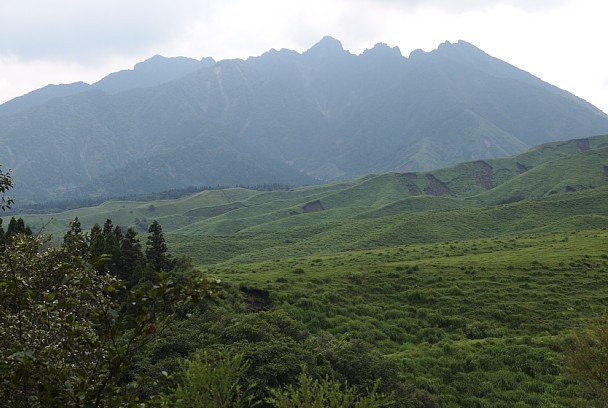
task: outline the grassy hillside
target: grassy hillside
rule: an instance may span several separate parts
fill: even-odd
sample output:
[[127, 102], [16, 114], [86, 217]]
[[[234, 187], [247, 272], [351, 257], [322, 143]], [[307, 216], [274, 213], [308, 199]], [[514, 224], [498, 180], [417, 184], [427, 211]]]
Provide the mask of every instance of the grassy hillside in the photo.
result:
[[[414, 211], [382, 216], [383, 209], [349, 218], [340, 218], [337, 210], [288, 217], [247, 228], [236, 234], [222, 236], [191, 233], [190, 229], [179, 230], [167, 236], [175, 252], [190, 255], [200, 265], [219, 262], [243, 263], [258, 260], [276, 259], [317, 254], [325, 254], [362, 248], [375, 248], [390, 245], [397, 245], [500, 236], [513, 234], [561, 231], [568, 231], [572, 229], [608, 226], [608, 187], [589, 191], [551, 196], [546, 198], [490, 207], [446, 209], [427, 211]], [[410, 203], [418, 198], [410, 198]], [[392, 207], [389, 214], [395, 211]]]
[[182, 199], [145, 202], [115, 201], [52, 216], [24, 216], [34, 230], [47, 222], [46, 231], [61, 236], [69, 221], [78, 215], [85, 229], [110, 217], [116, 225], [131, 225], [143, 232], [154, 218], [162, 223], [172, 254], [188, 255], [206, 273], [240, 287], [255, 288], [267, 292], [273, 307], [304, 323], [320, 343], [330, 335], [340, 340], [359, 339], [369, 343], [396, 363], [401, 377], [418, 389], [427, 390], [441, 407], [586, 407], [591, 404], [576, 383], [566, 377], [562, 365], [563, 355], [577, 336], [591, 326], [605, 323], [608, 307], [608, 136], [543, 145], [508, 159], [469, 162], [433, 172], [372, 175], [345, 182], [269, 192], [235, 189], [205, 191]]
[[593, 138], [546, 144], [508, 159], [469, 162], [432, 172], [370, 175], [354, 180], [318, 186], [263, 192], [240, 188], [206, 191], [182, 199], [145, 202], [111, 201], [96, 207], [73, 210], [51, 216], [23, 216], [36, 232], [42, 228], [58, 237], [63, 235], [70, 220], [78, 216], [85, 229], [111, 218], [115, 225], [132, 226], [145, 233], [150, 222], [156, 218], [162, 225], [175, 252], [191, 256], [198, 265], [228, 261], [241, 262], [306, 255], [380, 246], [499, 236], [506, 234], [559, 231], [604, 226], [608, 215], [607, 199], [608, 163], [608, 135]]
[[418, 387], [430, 391], [442, 407], [477, 406], [507, 407], [548, 406], [562, 407], [589, 406], [577, 386], [563, 377], [560, 354], [574, 338], [574, 333], [591, 324], [602, 322], [608, 311], [608, 232], [604, 230], [581, 231], [398, 246], [245, 264], [236, 267], [227, 265], [207, 268], [209, 273], [239, 285], [259, 288], [269, 292], [275, 308], [286, 311], [316, 334], [327, 332], [339, 338], [362, 339], [374, 345], [397, 362], [405, 378]]

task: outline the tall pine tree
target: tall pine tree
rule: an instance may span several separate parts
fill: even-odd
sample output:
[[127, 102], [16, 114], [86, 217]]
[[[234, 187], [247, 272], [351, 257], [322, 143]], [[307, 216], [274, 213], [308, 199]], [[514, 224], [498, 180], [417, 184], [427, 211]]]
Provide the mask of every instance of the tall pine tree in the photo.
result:
[[120, 252], [121, 256], [120, 261], [120, 271], [119, 278], [127, 281], [128, 285], [132, 286], [137, 283], [138, 280], [142, 278], [143, 263], [144, 259], [140, 242], [137, 237], [137, 233], [133, 228], [128, 228], [126, 233], [120, 243]]
[[13, 216], [10, 221], [6, 232], [5, 237], [6, 242], [10, 242], [15, 235], [22, 234], [32, 235], [32, 232], [29, 226], [26, 226], [24, 220], [21, 218], [16, 219]]
[[167, 248], [161, 225], [155, 219], [148, 229], [149, 234], [147, 242], [146, 255], [148, 261], [156, 272], [163, 270], [168, 267]]
[[99, 258], [104, 252], [104, 242], [101, 227], [96, 223], [91, 229], [89, 237], [89, 257], [93, 260]]
[[71, 253], [78, 256], [83, 257], [86, 253], [88, 249], [88, 245], [85, 237], [82, 231], [81, 224], [77, 216], [70, 224], [70, 229], [64, 236], [64, 243]]

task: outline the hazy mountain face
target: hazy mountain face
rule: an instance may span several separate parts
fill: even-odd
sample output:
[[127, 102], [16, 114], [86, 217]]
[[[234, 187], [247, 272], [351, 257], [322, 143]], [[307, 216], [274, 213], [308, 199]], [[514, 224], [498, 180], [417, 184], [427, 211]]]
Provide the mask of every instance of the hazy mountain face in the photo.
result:
[[152, 58], [131, 70], [112, 74], [92, 86], [72, 85], [53, 96], [47, 88], [28, 94], [31, 103], [15, 108], [16, 99], [0, 107], [0, 162], [14, 170], [18, 198], [40, 200], [78, 194], [119, 194], [156, 191], [195, 185], [322, 182], [352, 177], [371, 172], [426, 170], [468, 160], [507, 156], [544, 142], [608, 133], [608, 117], [590, 104], [531, 75], [486, 54], [468, 43], [443, 44], [433, 52], [414, 51], [407, 59], [396, 49], [380, 44], [356, 57], [343, 49], [337, 40], [327, 37], [303, 54], [288, 50], [272, 50], [257, 58], [224, 61]]
[[114, 94], [132, 89], [157, 86], [182, 77], [201, 68], [215, 64], [213, 58], [204, 58], [200, 61], [184, 57], [168, 58], [157, 55], [136, 65], [133, 70], [125, 70], [110, 74], [91, 85], [81, 82], [58, 85], [49, 85], [12, 100], [0, 106], [0, 116], [15, 114], [28, 109], [45, 104], [53, 99], [71, 96], [89, 90], [98, 89], [110, 94]]

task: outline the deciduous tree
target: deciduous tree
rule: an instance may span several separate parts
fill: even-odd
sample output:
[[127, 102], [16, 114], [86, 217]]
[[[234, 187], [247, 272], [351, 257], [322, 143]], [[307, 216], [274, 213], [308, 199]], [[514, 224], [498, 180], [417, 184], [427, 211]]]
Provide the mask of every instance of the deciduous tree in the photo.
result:
[[7, 173], [2, 171], [2, 165], [0, 165], [0, 209], [3, 210], [9, 209], [14, 202], [14, 198], [6, 197], [6, 194], [13, 186], [12, 178], [10, 174], [10, 169]]
[[106, 273], [100, 272], [74, 253], [66, 245], [44, 248], [42, 239], [24, 234], [17, 234], [0, 257], [0, 326], [4, 330], [0, 340], [0, 397], [3, 405], [17, 408], [41, 406], [80, 407], [120, 406], [132, 401], [131, 385], [118, 382], [135, 355], [141, 352], [171, 321], [176, 308], [210, 293], [210, 283], [203, 278], [193, 277], [177, 286], [162, 274], [157, 275], [155, 285], [145, 291], [127, 290], [123, 282]]

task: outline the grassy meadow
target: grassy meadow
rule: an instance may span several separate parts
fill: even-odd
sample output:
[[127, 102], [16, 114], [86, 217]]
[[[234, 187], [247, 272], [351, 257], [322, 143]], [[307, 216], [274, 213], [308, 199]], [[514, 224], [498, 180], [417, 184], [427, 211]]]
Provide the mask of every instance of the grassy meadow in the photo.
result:
[[206, 272], [240, 286], [260, 288], [269, 292], [275, 308], [283, 310], [306, 325], [311, 332], [318, 335], [326, 332], [339, 338], [361, 339], [377, 347], [381, 352], [397, 362], [406, 380], [432, 393], [440, 405], [446, 407], [589, 406], [577, 385], [565, 379], [562, 370], [563, 353], [578, 333], [593, 325], [605, 322], [608, 305], [608, 232], [604, 229], [397, 246], [237, 265], [220, 265], [206, 268]]
[[34, 231], [42, 230], [60, 239], [72, 219], [78, 216], [85, 230], [110, 218], [115, 225], [135, 227], [143, 236], [152, 220], [160, 221], [172, 254], [188, 257], [202, 272], [237, 286], [267, 291], [274, 308], [303, 323], [321, 342], [325, 334], [340, 339], [363, 339], [397, 364], [402, 378], [417, 388], [428, 391], [441, 407], [588, 407], [590, 403], [579, 385], [566, 377], [563, 367], [564, 355], [579, 334], [607, 320], [608, 299], [608, 135], [593, 138], [546, 144], [512, 158], [471, 162], [431, 172], [372, 175], [332, 184], [266, 192], [240, 188], [209, 190], [175, 200], [139, 201], [110, 201], [95, 207], [83, 208], [52, 215], [22, 214]]

